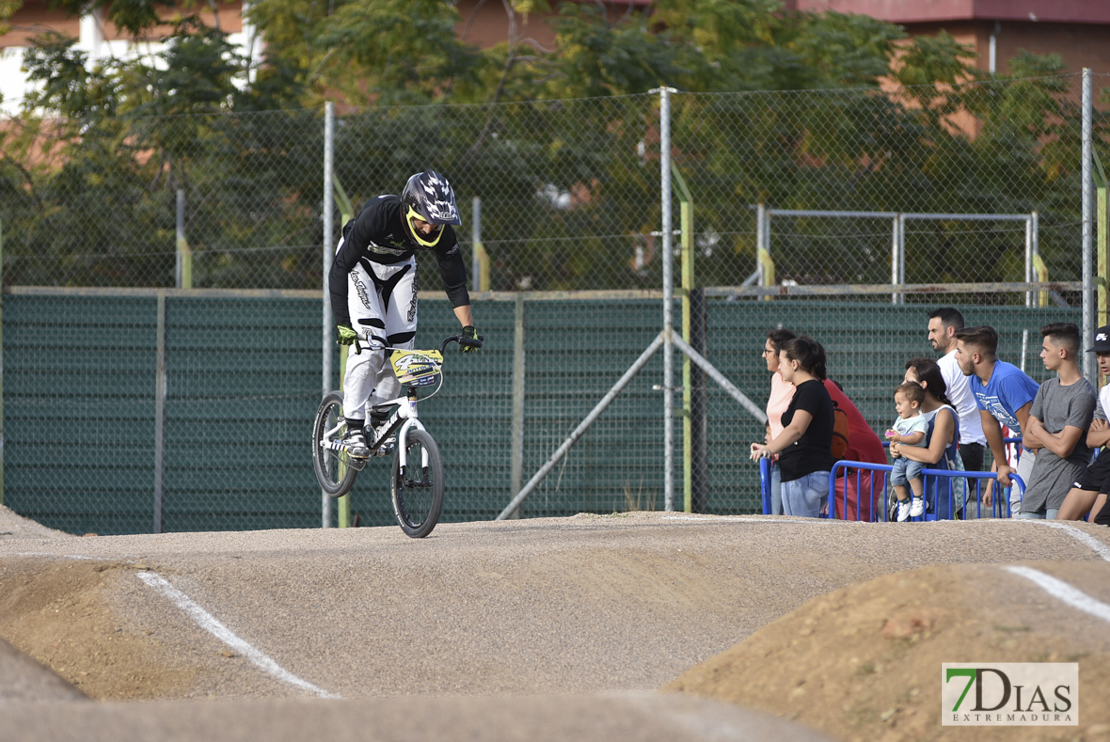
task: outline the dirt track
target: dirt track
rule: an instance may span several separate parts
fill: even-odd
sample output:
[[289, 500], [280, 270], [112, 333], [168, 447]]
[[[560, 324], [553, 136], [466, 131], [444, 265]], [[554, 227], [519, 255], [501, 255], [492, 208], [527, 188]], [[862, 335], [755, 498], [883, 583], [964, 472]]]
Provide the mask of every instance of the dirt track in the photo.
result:
[[[441, 525], [427, 541], [411, 541], [394, 528], [80, 538], [0, 537], [0, 636], [97, 699], [294, 698], [313, 694], [266, 673], [208, 633], [169, 599], [137, 576], [154, 572], [288, 672], [319, 690], [353, 700], [405, 695], [464, 696], [625, 693], [657, 690], [765, 627], [741, 648], [782, 630], [807, 638], [772, 662], [784, 683], [813, 675], [813, 656], [836, 655], [833, 664], [851, 662], [842, 627], [825, 631], [820, 624], [788, 627], [813, 616], [790, 613], [815, 598], [897, 572], [932, 565], [1031, 563], [1098, 594], [1110, 552], [1110, 531], [1077, 524], [1071, 532], [1031, 523], [999, 522], [881, 525], [647, 514]], [[956, 629], [941, 615], [958, 599], [945, 592], [875, 588], [888, 602], [851, 618], [859, 643], [881, 650], [885, 625], [908, 599], [924, 600], [937, 628], [927, 639], [897, 638], [934, 647], [936, 656], [922, 654], [917, 682], [924, 727], [898, 721], [880, 690], [891, 684], [881, 672], [865, 673], [860, 682], [877, 694], [843, 723], [845, 709], [811, 717], [755, 687], [721, 678], [711, 687], [686, 675], [682, 689], [798, 717], [838, 737], [934, 738], [942, 732], [926, 719], [939, 694], [935, 663], [1013, 657], [1023, 642], [1009, 646], [986, 631], [1000, 616], [1059, 615], [1060, 624], [1036, 624], [1057, 645], [1046, 655], [1106, 657], [1107, 645], [1095, 642], [1098, 620], [1061, 607], [1000, 568], [984, 566], [912, 577], [952, 589], [966, 605], [986, 586], [984, 609]], [[1110, 696], [1084, 676], [1083, 724], [1105, 722], [1098, 713]], [[864, 604], [875, 596], [850, 594], [835, 600]], [[1096, 623], [1080, 633], [1069, 629], [1086, 620]], [[978, 656], [984, 646], [996, 649], [998, 655]], [[837, 676], [830, 669], [821, 682], [830, 685]]]

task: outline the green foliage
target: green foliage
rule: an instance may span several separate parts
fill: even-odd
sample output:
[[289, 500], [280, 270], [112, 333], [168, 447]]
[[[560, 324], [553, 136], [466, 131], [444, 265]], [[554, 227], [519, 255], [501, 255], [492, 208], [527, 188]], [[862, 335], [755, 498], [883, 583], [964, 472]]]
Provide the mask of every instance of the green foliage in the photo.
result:
[[251, 6], [248, 18], [265, 30], [267, 48], [300, 71], [300, 81], [310, 93], [307, 104], [338, 93], [350, 104], [422, 104], [442, 99], [450, 94], [456, 78], [474, 78], [481, 62], [475, 50], [458, 41], [453, 28], [459, 14], [452, 5], [434, 0], [331, 0], [327, 3], [310, 0], [263, 0]]
[[22, 5], [22, 0], [0, 0], [0, 37], [10, 31], [11, 27], [8, 22], [12, 16]]
[[[32, 80], [42, 81], [42, 90], [29, 98], [21, 121], [1, 131], [0, 189], [5, 195], [0, 211], [7, 233], [5, 281], [28, 284], [120, 285], [174, 285], [176, 191], [184, 190], [188, 207], [187, 235], [196, 255], [196, 285], [243, 285], [263, 271], [269, 284], [296, 288], [319, 284], [319, 233], [315, 210], [302, 200], [318, 204], [322, 187], [318, 174], [321, 135], [316, 114], [295, 109], [246, 117], [233, 115], [237, 110], [280, 109], [299, 98], [280, 64], [265, 68], [254, 87], [242, 91], [235, 83], [244, 65], [225, 35], [186, 19], [155, 58], [130, 61], [108, 60], [90, 70], [71, 40], [53, 36], [40, 38], [24, 59]], [[291, 250], [247, 257], [248, 248], [292, 243]], [[37, 109], [53, 114], [48, 119], [31, 112]]]
[[[1012, 75], [984, 81], [951, 35], [906, 39], [902, 28], [863, 16], [785, 12], [775, 0], [661, 0], [651, 8], [614, 13], [594, 3], [562, 3], [554, 20], [558, 49], [546, 51], [512, 33], [506, 42], [484, 52], [457, 40], [455, 6], [432, 0], [259, 0], [248, 12], [266, 38], [266, 56], [247, 83], [246, 64], [224, 35], [185, 13], [174, 18], [165, 50], [153, 58], [102, 61], [92, 69], [70, 39], [42, 36], [25, 59], [32, 80], [41, 84], [20, 121], [0, 131], [0, 216], [10, 237], [6, 280], [27, 283], [172, 285], [176, 192], [186, 191], [186, 234], [195, 254], [196, 285], [319, 286], [322, 119], [318, 102], [339, 96], [345, 103], [336, 132], [336, 173], [356, 202], [397, 190], [411, 173], [433, 165], [453, 179], [465, 219], [472, 196], [483, 199], [483, 240], [492, 257], [494, 289], [654, 288], [660, 280], [657, 242], [659, 114], [655, 88], [672, 85], [672, 154], [695, 194], [699, 284], [736, 284], [753, 270], [754, 203], [780, 208], [1041, 214], [1041, 250], [1053, 278], [1073, 278], [1078, 184], [1078, 110], [1060, 59], [1023, 54], [1011, 61]], [[861, 221], [839, 224], [800, 219], [775, 222], [780, 278], [814, 282], [884, 282], [889, 280], [890, 224]], [[1011, 225], [938, 223], [917, 224], [908, 264], [909, 280], [1010, 280], [1025, 240]], [[153, 32], [159, 5], [146, 0], [106, 5], [110, 19], [137, 34]], [[512, 19], [547, 8], [541, 0], [515, 0]]]

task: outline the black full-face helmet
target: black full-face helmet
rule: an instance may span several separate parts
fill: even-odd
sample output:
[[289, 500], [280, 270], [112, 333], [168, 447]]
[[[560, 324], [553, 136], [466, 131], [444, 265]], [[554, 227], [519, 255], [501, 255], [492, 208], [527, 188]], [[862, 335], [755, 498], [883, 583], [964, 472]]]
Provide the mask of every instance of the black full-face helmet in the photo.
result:
[[[443, 232], [443, 225], [460, 225], [461, 221], [456, 204], [454, 192], [446, 178], [431, 169], [414, 175], [409, 178], [401, 195], [401, 213], [407, 235], [422, 247], [433, 247], [438, 244]], [[430, 235], [424, 235], [413, 226], [413, 218], [438, 226]]]

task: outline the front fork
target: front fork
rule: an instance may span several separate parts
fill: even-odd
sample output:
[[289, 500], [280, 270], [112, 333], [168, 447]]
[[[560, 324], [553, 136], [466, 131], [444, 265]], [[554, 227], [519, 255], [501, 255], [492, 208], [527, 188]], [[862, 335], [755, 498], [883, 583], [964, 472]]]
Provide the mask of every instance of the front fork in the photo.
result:
[[[398, 408], [399, 417], [404, 420], [397, 434], [397, 455], [399, 459], [399, 470], [401, 477], [405, 475], [407, 463], [407, 438], [409, 431], [414, 429], [424, 431], [425, 429], [418, 419], [417, 406], [417, 400], [414, 390], [410, 389], [407, 400]], [[428, 453], [422, 446], [421, 455], [421, 469], [426, 469], [428, 465]]]

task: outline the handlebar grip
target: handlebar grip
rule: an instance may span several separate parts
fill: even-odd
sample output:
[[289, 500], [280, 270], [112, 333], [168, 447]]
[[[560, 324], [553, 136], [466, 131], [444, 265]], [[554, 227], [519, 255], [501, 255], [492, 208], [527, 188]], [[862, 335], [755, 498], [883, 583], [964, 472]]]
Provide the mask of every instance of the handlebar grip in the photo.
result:
[[[473, 340], [462, 335], [457, 335], [446, 338], [441, 345], [440, 349], [441, 353], [445, 352], [446, 348], [450, 343], [454, 342], [460, 345], [473, 345]], [[478, 346], [480, 348], [484, 342], [484, 336], [477, 336]]]

